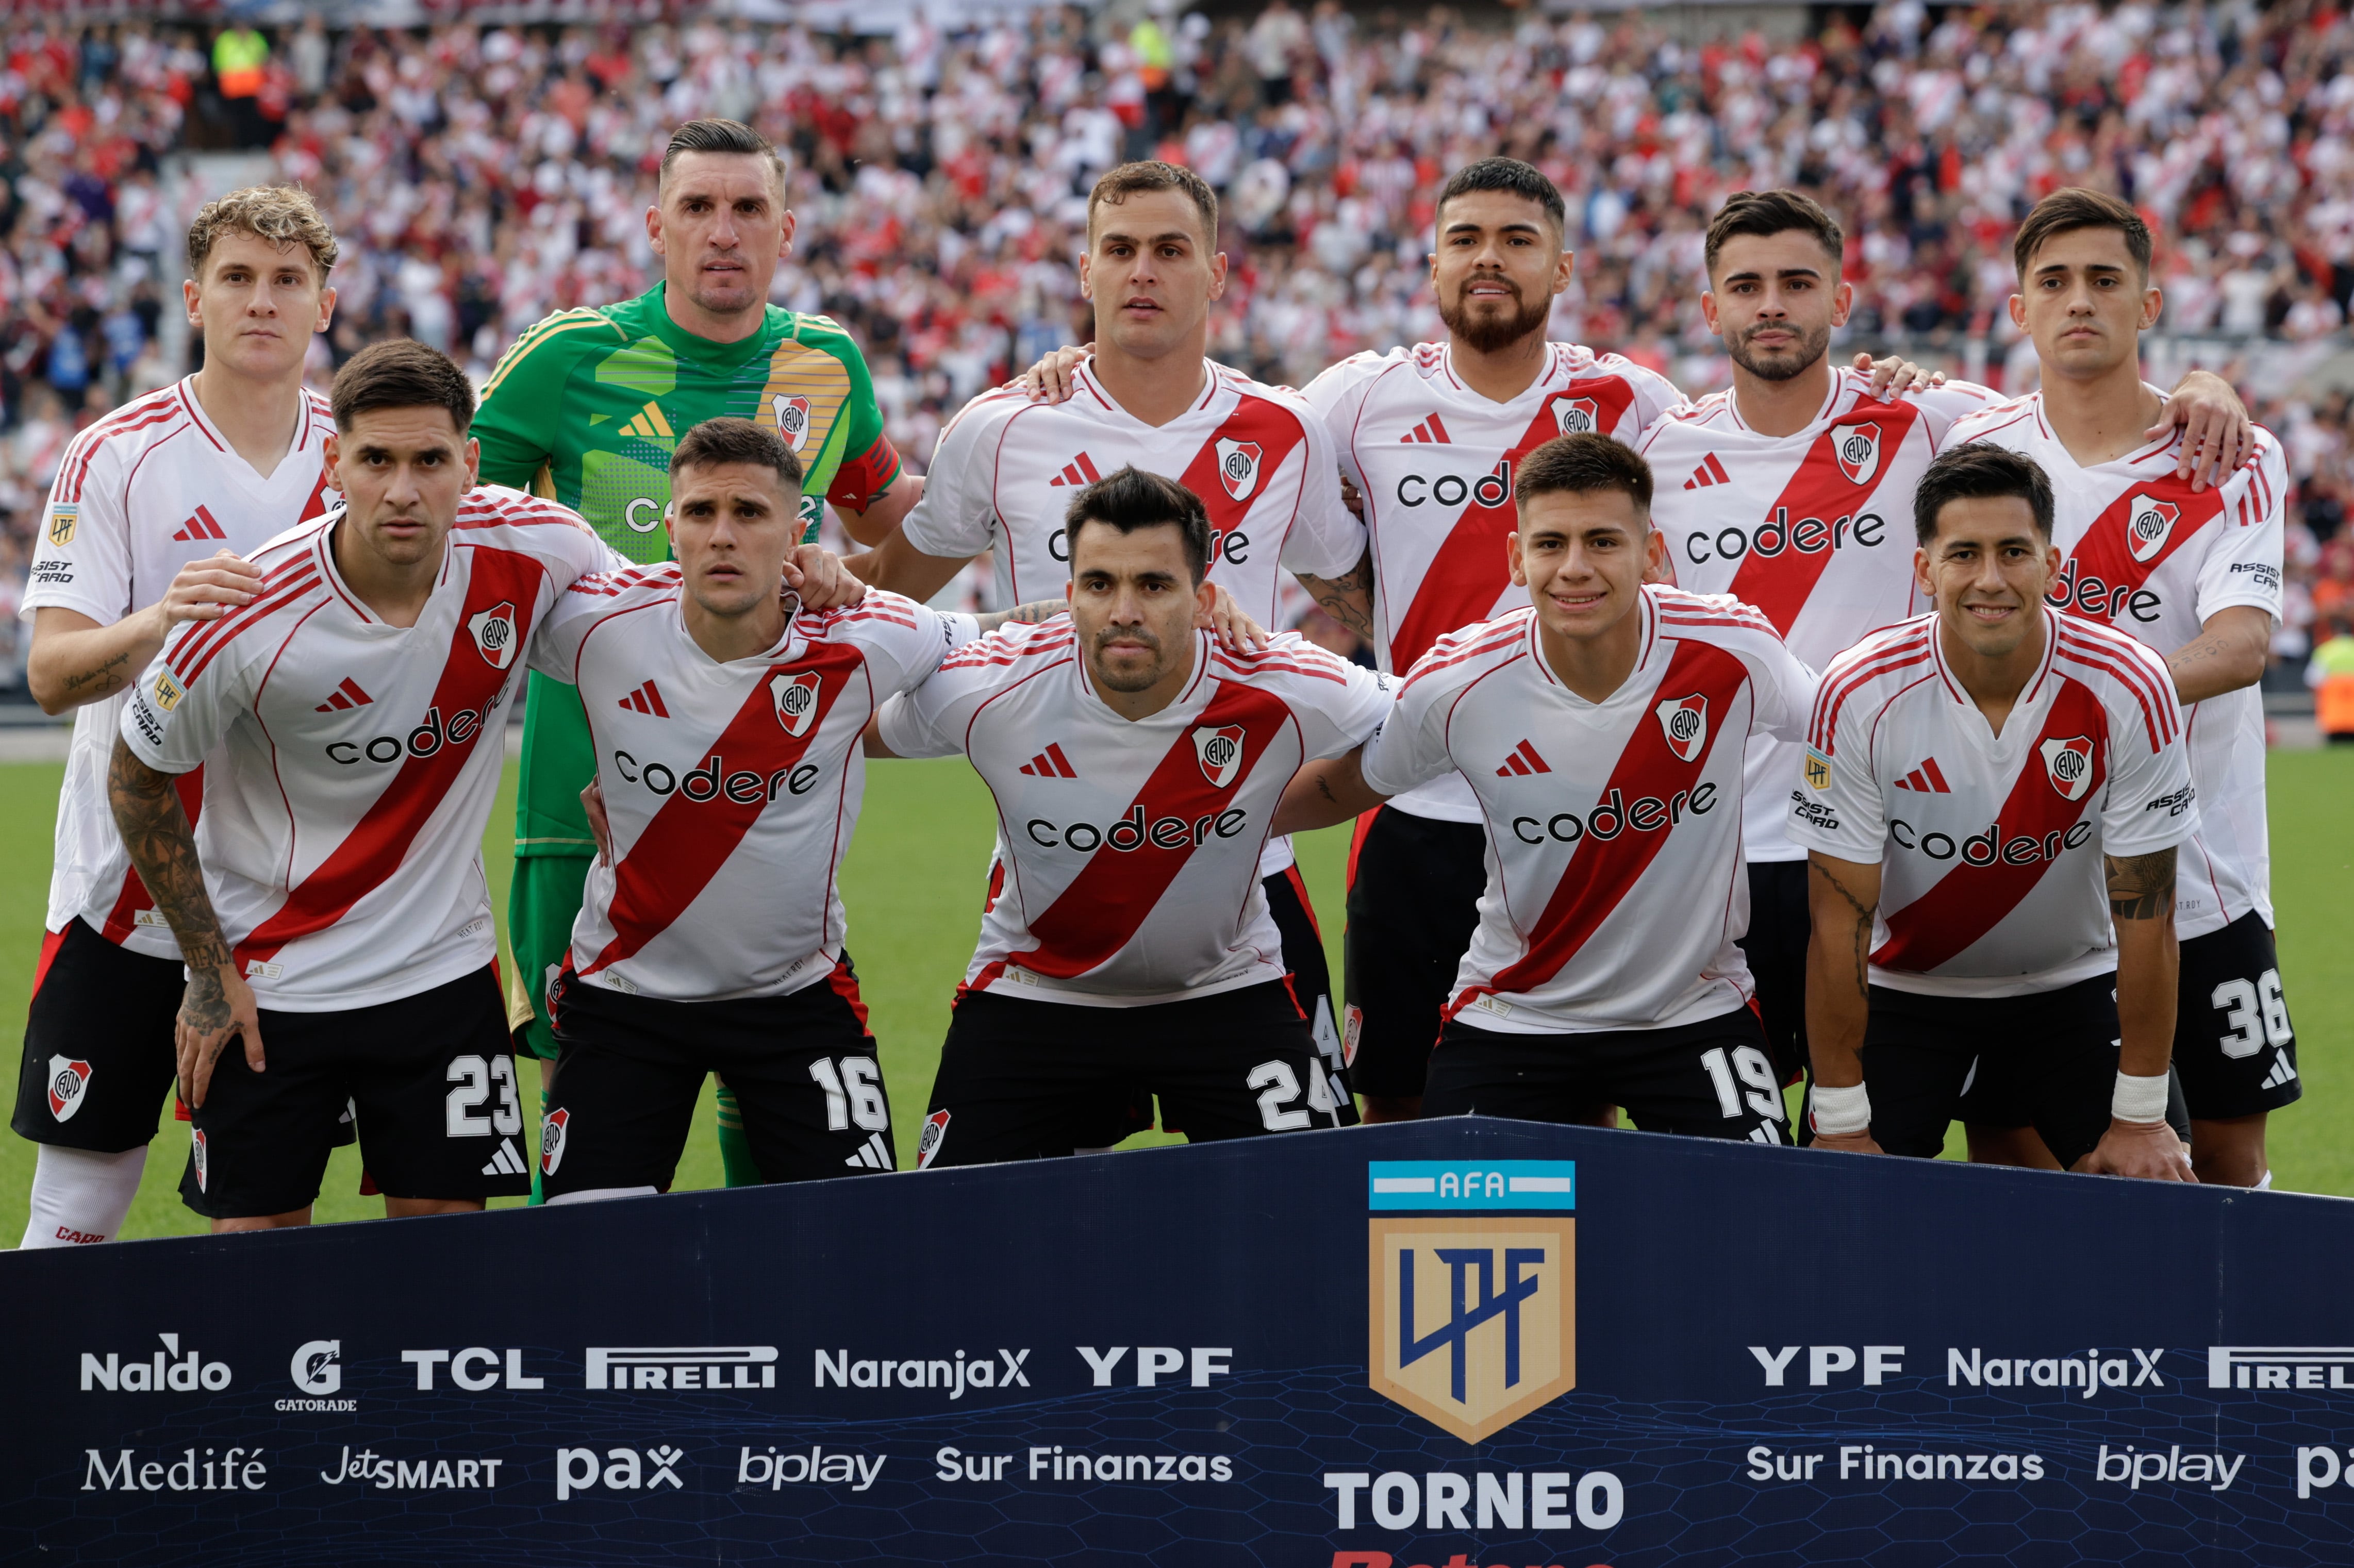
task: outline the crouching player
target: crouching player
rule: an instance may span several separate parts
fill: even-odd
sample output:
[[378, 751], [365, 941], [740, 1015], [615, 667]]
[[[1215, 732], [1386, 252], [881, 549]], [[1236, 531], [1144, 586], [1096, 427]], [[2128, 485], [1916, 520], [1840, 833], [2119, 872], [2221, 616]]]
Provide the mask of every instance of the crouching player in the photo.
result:
[[1554, 1122], [1584, 1122], [1595, 1102], [1624, 1105], [1643, 1129], [1781, 1144], [1788, 1128], [1742, 948], [1749, 888], [1742, 854], [1743, 777], [1752, 736], [1803, 734], [1815, 683], [1760, 612], [1728, 597], [1701, 597], [1642, 580], [1659, 563], [1662, 536], [1649, 525], [1652, 477], [1643, 458], [1611, 439], [1591, 432], [1554, 438], [1529, 454], [1519, 471], [1516, 531], [1506, 539], [1512, 581], [1527, 589], [1531, 606], [1441, 638], [1408, 674], [1391, 719], [1362, 752], [1299, 776], [1287, 794], [1280, 832], [1325, 825], [1459, 769], [1489, 821], [1487, 887], [1430, 1064], [1422, 1116], [1474, 1113]]
[[2197, 822], [2181, 712], [2165, 662], [2122, 632], [2054, 612], [2043, 599], [2059, 568], [2052, 484], [2033, 460], [1988, 444], [1964, 444], [1933, 461], [1915, 491], [1917, 588], [1935, 609], [1870, 638], [1831, 662], [1815, 706], [1802, 779], [1793, 780], [1789, 833], [1809, 851], [1812, 932], [1807, 989], [1818, 1147], [1935, 1157], [1972, 1080], [2027, 1111], [2052, 1153], [2069, 1170], [2193, 1181], [2183, 1145], [2165, 1119], [2176, 1006], [2175, 855]]

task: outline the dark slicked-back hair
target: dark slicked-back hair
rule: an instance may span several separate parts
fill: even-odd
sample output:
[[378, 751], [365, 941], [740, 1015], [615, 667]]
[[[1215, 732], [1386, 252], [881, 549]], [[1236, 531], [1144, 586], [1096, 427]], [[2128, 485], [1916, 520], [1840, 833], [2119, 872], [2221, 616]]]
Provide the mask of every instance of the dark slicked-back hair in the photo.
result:
[[1083, 524], [1106, 524], [1126, 534], [1146, 527], [1171, 525], [1179, 528], [1192, 583], [1198, 588], [1206, 577], [1212, 544], [1211, 527], [1202, 499], [1177, 482], [1128, 465], [1082, 489], [1070, 503], [1066, 514], [1066, 538], [1072, 561], [1076, 561], [1077, 541]]
[[1555, 437], [1532, 450], [1521, 462], [1515, 493], [1516, 506], [1524, 506], [1534, 497], [1554, 493], [1622, 493], [1632, 498], [1637, 513], [1648, 520], [1653, 492], [1653, 477], [1647, 461], [1631, 448], [1607, 436], [1589, 431]]
[[2153, 254], [2153, 238], [2147, 225], [2132, 206], [2114, 195], [2080, 187], [2070, 187], [2052, 192], [2037, 204], [2018, 229], [2014, 240], [2014, 262], [2017, 274], [2023, 284], [2033, 257], [2044, 243], [2062, 234], [2087, 228], [2110, 228], [2122, 233], [2128, 252], [2147, 281]]
[[1498, 156], [1481, 159], [1463, 166], [1451, 176], [1441, 192], [1437, 206], [1442, 225], [1447, 204], [1459, 196], [1479, 192], [1500, 192], [1523, 197], [1538, 204], [1549, 217], [1558, 237], [1565, 229], [1565, 202], [1554, 184], [1533, 165], [1513, 158]]
[[2038, 532], [2048, 544], [2052, 535], [2055, 499], [2048, 474], [2033, 459], [1987, 442], [1968, 442], [1947, 449], [1929, 464], [1914, 492], [1917, 543], [1925, 547], [1935, 540], [1939, 515], [1946, 503], [1955, 500], [2016, 497], [2028, 503]]
[[355, 417], [376, 409], [435, 407], [447, 410], [460, 437], [466, 435], [476, 408], [472, 387], [463, 371], [445, 354], [413, 339], [392, 339], [373, 344], [360, 350], [336, 373], [330, 393], [331, 410], [339, 432], [349, 433]]
[[687, 152], [760, 156], [768, 159], [773, 183], [781, 193], [785, 173], [783, 162], [769, 141], [751, 127], [736, 121], [722, 119], [701, 119], [684, 123], [673, 132], [661, 161], [657, 190], [667, 187], [675, 162]]
[[1198, 209], [1203, 221], [1204, 254], [1216, 250], [1218, 229], [1218, 198], [1204, 178], [1191, 169], [1157, 160], [1128, 163], [1109, 170], [1098, 179], [1089, 193], [1087, 213], [1088, 229], [1092, 237], [1097, 207], [1108, 204], [1116, 206], [1137, 193], [1167, 190], [1182, 191]]
[[804, 471], [799, 460], [778, 433], [740, 417], [714, 417], [689, 429], [673, 450], [668, 471], [674, 477], [684, 468], [743, 463], [768, 467], [778, 472], [787, 493], [798, 495]]
[[1843, 255], [1844, 235], [1841, 227], [1820, 205], [1803, 194], [1787, 188], [1760, 192], [1739, 191], [1728, 196], [1708, 226], [1703, 260], [1708, 272], [1713, 278], [1721, 250], [1729, 239], [1741, 236], [1766, 237], [1793, 230], [1808, 232], [1819, 241], [1833, 262], [1834, 281]]

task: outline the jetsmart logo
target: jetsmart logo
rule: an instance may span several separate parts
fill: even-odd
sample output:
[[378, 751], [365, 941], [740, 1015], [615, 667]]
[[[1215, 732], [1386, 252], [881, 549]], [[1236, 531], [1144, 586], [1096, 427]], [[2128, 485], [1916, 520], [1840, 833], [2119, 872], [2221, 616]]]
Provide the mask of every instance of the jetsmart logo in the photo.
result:
[[727, 1347], [621, 1348], [588, 1347], [586, 1387], [590, 1390], [705, 1390], [774, 1388], [778, 1349], [773, 1346]]

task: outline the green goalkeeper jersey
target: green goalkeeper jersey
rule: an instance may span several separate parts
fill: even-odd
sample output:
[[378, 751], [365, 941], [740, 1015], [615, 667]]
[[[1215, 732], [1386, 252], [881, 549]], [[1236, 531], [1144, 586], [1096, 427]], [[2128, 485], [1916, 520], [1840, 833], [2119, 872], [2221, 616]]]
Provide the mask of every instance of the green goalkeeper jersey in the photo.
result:
[[[663, 521], [670, 493], [668, 464], [679, 436], [702, 420], [732, 414], [779, 431], [805, 467], [801, 509], [805, 538], [813, 539], [824, 503], [863, 513], [899, 475], [900, 460], [885, 435], [866, 366], [853, 339], [832, 321], [769, 306], [760, 332], [736, 344], [716, 344], [686, 332], [669, 318], [661, 284], [641, 296], [614, 305], [559, 312], [528, 329], [502, 359], [485, 388], [474, 425], [483, 482], [530, 490], [578, 511], [615, 551], [634, 561], [653, 564], [670, 555]], [[572, 689], [535, 674], [527, 705], [516, 823], [516, 854], [586, 856], [596, 853], [578, 799], [594, 768], [585, 718]]]

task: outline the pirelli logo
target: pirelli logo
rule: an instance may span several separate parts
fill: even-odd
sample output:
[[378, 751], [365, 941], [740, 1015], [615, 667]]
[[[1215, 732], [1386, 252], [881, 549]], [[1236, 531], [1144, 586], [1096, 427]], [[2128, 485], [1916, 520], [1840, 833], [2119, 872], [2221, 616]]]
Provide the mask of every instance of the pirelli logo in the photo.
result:
[[2209, 1383], [2211, 1390], [2324, 1390], [2354, 1391], [2354, 1347], [2209, 1347]]

